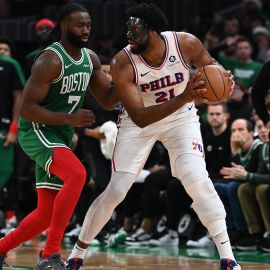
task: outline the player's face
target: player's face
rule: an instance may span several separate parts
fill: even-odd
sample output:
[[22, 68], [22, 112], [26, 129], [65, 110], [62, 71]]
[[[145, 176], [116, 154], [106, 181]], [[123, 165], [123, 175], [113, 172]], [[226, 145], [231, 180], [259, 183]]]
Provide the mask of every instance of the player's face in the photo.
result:
[[86, 12], [78, 12], [70, 14], [70, 20], [67, 27], [66, 36], [68, 41], [74, 46], [80, 48], [86, 47], [87, 46], [91, 28], [91, 22], [89, 14]]
[[227, 115], [223, 110], [223, 106], [221, 105], [210, 105], [208, 106], [207, 119], [211, 127], [216, 128], [218, 128], [222, 126], [226, 123], [227, 119]]
[[[128, 30], [127, 34], [127, 38], [129, 43], [131, 47], [131, 51], [136, 54], [142, 54], [146, 49], [149, 43], [149, 29], [142, 24], [140, 22], [138, 18], [130, 18], [127, 23]], [[135, 20], [138, 19], [137, 21]]]

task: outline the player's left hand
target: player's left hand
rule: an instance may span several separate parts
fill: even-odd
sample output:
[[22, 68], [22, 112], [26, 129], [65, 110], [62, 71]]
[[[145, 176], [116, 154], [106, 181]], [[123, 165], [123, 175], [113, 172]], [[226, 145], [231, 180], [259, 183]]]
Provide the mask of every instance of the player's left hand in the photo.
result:
[[11, 145], [16, 143], [17, 141], [17, 135], [14, 134], [9, 132], [7, 135], [6, 139], [4, 143], [4, 147], [7, 147]]

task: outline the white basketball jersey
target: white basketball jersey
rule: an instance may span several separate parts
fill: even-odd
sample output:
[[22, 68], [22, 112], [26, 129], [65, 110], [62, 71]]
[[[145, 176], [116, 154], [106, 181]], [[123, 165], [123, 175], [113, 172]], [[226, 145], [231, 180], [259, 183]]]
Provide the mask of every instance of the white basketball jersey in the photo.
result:
[[[166, 49], [166, 55], [163, 62], [160, 67], [153, 67], [148, 65], [141, 56], [137, 54], [133, 54], [129, 45], [124, 48], [124, 50], [129, 58], [134, 70], [135, 83], [142, 96], [145, 108], [146, 107], [163, 103], [180, 94], [184, 91], [189, 80], [189, 65], [185, 62], [178, 44], [178, 38], [175, 32], [168, 32], [170, 31], [161, 33], [161, 34], [165, 41]], [[194, 107], [194, 103], [188, 103], [170, 116], [166, 117], [166, 118], [177, 115], [177, 119], [185, 115], [186, 111], [189, 115], [192, 111], [192, 115], [196, 114], [196, 110], [192, 110]], [[121, 124], [125, 121], [131, 122], [126, 111], [124, 110], [119, 119]]]

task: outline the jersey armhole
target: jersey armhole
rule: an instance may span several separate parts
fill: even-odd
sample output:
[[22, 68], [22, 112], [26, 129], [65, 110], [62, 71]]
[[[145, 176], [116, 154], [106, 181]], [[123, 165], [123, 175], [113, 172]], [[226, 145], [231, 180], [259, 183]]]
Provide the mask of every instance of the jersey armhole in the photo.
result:
[[183, 56], [181, 49], [179, 45], [179, 39], [176, 33], [177, 32], [173, 32], [174, 39], [176, 48], [180, 59], [184, 67], [188, 70], [190, 69], [190, 65], [188, 65]]
[[53, 51], [55, 53], [56, 53], [60, 60], [62, 65], [61, 66], [61, 71], [59, 76], [57, 76], [59, 77], [55, 79], [51, 82], [54, 83], [55, 83], [62, 79], [64, 72], [64, 61], [60, 53], [55, 49], [51, 47], [48, 47], [48, 48], [41, 52], [41, 53], [48, 50]]

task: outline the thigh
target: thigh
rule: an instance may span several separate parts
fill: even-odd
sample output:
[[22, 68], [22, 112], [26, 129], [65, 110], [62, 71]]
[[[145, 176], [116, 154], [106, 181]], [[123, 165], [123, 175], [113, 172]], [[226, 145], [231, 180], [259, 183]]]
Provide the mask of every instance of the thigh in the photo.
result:
[[190, 154], [195, 155], [200, 157], [204, 157], [204, 152], [202, 139], [201, 134], [199, 120], [195, 117], [190, 119], [190, 121], [182, 123], [178, 123], [181, 121], [176, 121], [168, 124], [165, 135], [162, 137], [161, 141], [168, 151], [169, 154], [171, 167], [173, 176], [177, 176], [175, 168], [175, 162], [178, 157], [185, 154]]
[[138, 127], [119, 127], [118, 133], [112, 159], [112, 168], [113, 172], [128, 172], [137, 175], [142, 169], [148, 157], [153, 146], [156, 141], [156, 138], [153, 134], [149, 128], [145, 130]]

